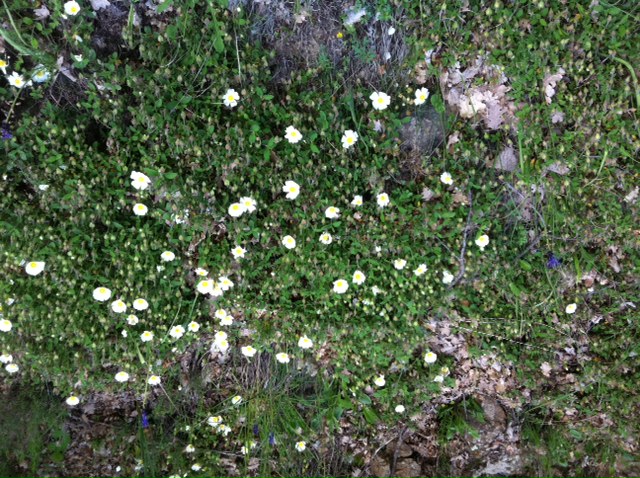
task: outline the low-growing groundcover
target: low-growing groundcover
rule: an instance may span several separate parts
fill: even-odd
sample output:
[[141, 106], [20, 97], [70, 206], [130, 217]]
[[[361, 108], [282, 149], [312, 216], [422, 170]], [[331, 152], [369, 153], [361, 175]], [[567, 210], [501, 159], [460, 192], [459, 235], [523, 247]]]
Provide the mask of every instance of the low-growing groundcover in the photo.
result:
[[439, 2], [377, 0], [368, 2], [285, 1], [79, 2], [11, 0], [2, 4], [0, 51], [2, 122], [0, 187], [2, 254], [0, 345], [4, 410], [0, 423], [10, 440], [0, 448], [3, 473], [145, 475], [289, 475], [554, 474], [633, 474], [638, 465], [638, 394], [638, 162], [639, 140], [637, 67], [640, 8], [635, 2]]

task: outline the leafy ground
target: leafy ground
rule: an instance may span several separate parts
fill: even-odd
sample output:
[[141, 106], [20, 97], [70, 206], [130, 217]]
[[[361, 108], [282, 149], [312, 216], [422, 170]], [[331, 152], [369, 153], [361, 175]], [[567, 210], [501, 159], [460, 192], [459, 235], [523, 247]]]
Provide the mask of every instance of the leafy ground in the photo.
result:
[[639, 337], [638, 170], [640, 88], [637, 81], [640, 7], [635, 1], [443, 2], [372, 0], [368, 2], [251, 0], [137, 2], [96, 0], [80, 2], [9, 0], [3, 4], [0, 30], [1, 176], [0, 182], [2, 399], [0, 473], [10, 475], [249, 475], [262, 476], [585, 475], [638, 474], [638, 420]]

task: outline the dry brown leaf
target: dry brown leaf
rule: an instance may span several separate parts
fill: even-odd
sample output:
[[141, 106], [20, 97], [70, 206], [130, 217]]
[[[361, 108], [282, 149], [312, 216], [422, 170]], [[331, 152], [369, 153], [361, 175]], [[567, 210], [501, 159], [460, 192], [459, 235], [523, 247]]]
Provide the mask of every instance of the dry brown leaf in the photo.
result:
[[551, 104], [552, 99], [556, 92], [557, 83], [561, 81], [564, 77], [565, 71], [563, 68], [559, 68], [558, 73], [548, 75], [544, 78], [543, 82], [543, 86], [545, 97], [547, 104]]
[[46, 5], [42, 4], [43, 5], [39, 8], [33, 10], [35, 18], [35, 20], [43, 20], [50, 16], [50, 12]]

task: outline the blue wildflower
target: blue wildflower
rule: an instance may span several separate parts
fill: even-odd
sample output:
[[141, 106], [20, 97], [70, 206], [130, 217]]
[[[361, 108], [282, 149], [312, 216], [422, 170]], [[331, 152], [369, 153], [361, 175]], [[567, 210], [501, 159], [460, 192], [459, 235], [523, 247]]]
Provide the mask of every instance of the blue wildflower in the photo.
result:
[[254, 424], [253, 428], [253, 432], [254, 436], [259, 437], [260, 433], [259, 432], [259, 428], [258, 424]]
[[270, 432], [269, 437], [269, 443], [271, 446], [275, 446], [276, 444], [275, 436], [274, 432]]
[[143, 428], [146, 429], [149, 427], [149, 417], [146, 411], [143, 411], [141, 419], [142, 425]]
[[553, 253], [551, 253], [547, 263], [547, 268], [552, 269], [558, 268], [562, 264], [561, 260], [556, 257]]
[[9, 140], [13, 138], [13, 136], [9, 129], [8, 130], [5, 126], [1, 126], [3, 127], [0, 127], [0, 136], [2, 140]]

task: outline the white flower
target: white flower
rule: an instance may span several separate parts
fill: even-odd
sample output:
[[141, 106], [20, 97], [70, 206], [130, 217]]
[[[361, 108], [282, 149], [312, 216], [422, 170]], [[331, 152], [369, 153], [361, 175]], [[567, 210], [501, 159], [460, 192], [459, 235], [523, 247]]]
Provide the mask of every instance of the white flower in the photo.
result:
[[296, 182], [289, 180], [287, 180], [284, 185], [282, 189], [286, 193], [286, 198], [290, 200], [293, 200], [297, 198], [300, 192], [300, 187]]
[[220, 319], [220, 325], [223, 326], [229, 326], [233, 324], [233, 318], [231, 315], [227, 315], [226, 317]]
[[227, 318], [228, 314], [225, 309], [217, 309], [214, 314], [216, 318], [221, 319]]
[[420, 276], [424, 274], [427, 270], [427, 268], [426, 264], [421, 264], [413, 271], [416, 276]]
[[77, 54], [79, 55], [71, 55], [74, 60], [79, 63], [83, 61], [83, 55], [81, 54]]
[[73, 38], [76, 43], [83, 43], [83, 39], [79, 35], [75, 34], [74, 33]]
[[374, 384], [379, 387], [381, 387], [385, 386], [386, 382], [385, 377], [384, 375], [380, 375], [374, 379]]
[[241, 347], [241, 352], [244, 356], [248, 357], [252, 357], [256, 354], [257, 350], [254, 347], [250, 346], [245, 346]]
[[230, 346], [228, 341], [226, 340], [221, 340], [217, 341], [214, 341], [214, 342], [211, 347], [211, 351], [212, 353], [219, 350], [219, 351], [223, 353], [227, 351], [228, 350]]
[[205, 269], [201, 268], [197, 268], [196, 270], [195, 268], [195, 274], [202, 277], [206, 277], [208, 275], [208, 271]]
[[226, 332], [222, 331], [217, 331], [214, 336], [214, 340], [215, 342], [219, 342], [227, 340], [228, 336]]
[[295, 449], [299, 452], [301, 452], [305, 451], [306, 447], [306, 442], [304, 441], [297, 441], [295, 445]]
[[450, 371], [448, 367], [446, 366], [442, 366], [440, 370], [440, 374], [446, 377], [447, 376], [450, 374]]
[[151, 182], [150, 178], [146, 175], [140, 172], [132, 171], [130, 175], [130, 179], [132, 180], [131, 185], [137, 190], [146, 190]]
[[218, 297], [222, 296], [224, 292], [219, 283], [217, 282], [215, 282], [213, 286], [213, 288], [209, 293], [210, 295], [214, 297]]
[[485, 234], [480, 236], [475, 240], [475, 244], [482, 250], [489, 244], [489, 239], [488, 235]]
[[246, 213], [246, 208], [243, 204], [239, 203], [234, 203], [229, 206], [228, 211], [229, 215], [233, 217], [237, 217], [241, 216], [245, 211]]
[[138, 203], [133, 206], [133, 211], [136, 216], [145, 216], [148, 212], [148, 208], [144, 204]]
[[243, 247], [236, 245], [231, 251], [231, 252], [235, 259], [237, 259], [244, 258], [247, 251]]
[[38, 189], [42, 191], [44, 191], [48, 190], [50, 186], [47, 184], [40, 184], [39, 186], [38, 184]]
[[446, 270], [445, 270], [441, 273], [443, 274], [442, 283], [445, 284], [450, 284], [453, 282], [454, 278], [453, 274]]
[[233, 397], [231, 401], [233, 405], [237, 405], [241, 403], [242, 399], [243, 398], [239, 395], [237, 395]]
[[220, 434], [221, 434], [226, 437], [231, 431], [231, 427], [223, 424], [217, 428], [217, 432]]
[[198, 292], [202, 294], [209, 294], [213, 289], [214, 283], [212, 280], [206, 279], [207, 280], [200, 281], [197, 285], [196, 287]]
[[156, 386], [160, 384], [161, 382], [161, 377], [156, 375], [152, 375], [148, 377], [147, 383], [152, 386]]
[[332, 237], [330, 233], [326, 232], [322, 234], [321, 235], [319, 239], [320, 242], [326, 245], [328, 245], [332, 243]]
[[349, 285], [347, 281], [343, 279], [339, 279], [333, 282], [333, 292], [335, 292], [339, 294], [341, 294], [345, 293], [348, 289]]
[[112, 292], [111, 290], [105, 287], [97, 287], [93, 292], [93, 298], [98, 301], [103, 302], [107, 301], [111, 298]]
[[298, 345], [300, 348], [304, 349], [308, 349], [312, 347], [314, 342], [305, 335], [303, 335], [303, 336], [299, 338]]
[[388, 194], [383, 192], [383, 193], [378, 194], [376, 199], [377, 201], [378, 206], [382, 208], [388, 206], [390, 202], [390, 200]]
[[400, 270], [404, 269], [407, 263], [407, 261], [403, 259], [396, 259], [393, 264], [395, 269]]
[[127, 338], [128, 337], [128, 333], [126, 329], [125, 331], [124, 328], [121, 332], [121, 334], [123, 338]]
[[437, 355], [434, 353], [430, 351], [429, 351], [425, 353], [425, 355], [424, 359], [426, 364], [432, 364], [436, 362], [437, 360]]
[[25, 81], [23, 76], [14, 71], [12, 74], [6, 77], [10, 85], [20, 89], [24, 87], [24, 86], [28, 86], [31, 82], [27, 82]]
[[282, 238], [282, 244], [288, 249], [292, 249], [296, 247], [296, 243], [295, 239], [292, 236], [288, 235]]
[[9, 374], [13, 374], [18, 372], [19, 371], [19, 367], [18, 365], [14, 363], [9, 363], [11, 364], [6, 365], [5, 369]]
[[442, 383], [444, 381], [444, 377], [441, 375], [436, 375], [433, 380], [433, 382], [440, 383]]
[[149, 342], [153, 340], [154, 336], [153, 332], [149, 331], [144, 331], [140, 336], [142, 342]]
[[184, 450], [185, 453], [191, 453], [195, 452], [195, 447], [193, 445], [189, 444]]
[[45, 262], [31, 261], [32, 262], [28, 262], [25, 266], [25, 270], [28, 275], [35, 276], [39, 274], [44, 270], [45, 266]]
[[198, 332], [201, 326], [200, 325], [198, 322], [193, 321], [189, 323], [188, 326], [189, 331], [194, 332]]
[[276, 354], [276, 357], [275, 355], [277, 361], [282, 364], [286, 364], [290, 362], [290, 358], [288, 354], [283, 352]]
[[239, 201], [245, 208], [247, 212], [251, 213], [255, 212], [257, 207], [257, 203], [253, 198], [249, 197], [241, 197]]
[[355, 195], [352, 201], [351, 200], [351, 205], [357, 207], [357, 206], [361, 206], [363, 203], [363, 197], [360, 195]]
[[3, 332], [7, 332], [11, 331], [12, 327], [12, 322], [6, 319], [0, 319], [0, 331]]
[[346, 130], [343, 135], [341, 139], [342, 145], [344, 149], [347, 149], [353, 146], [358, 140], [358, 133], [352, 130]]
[[224, 276], [220, 276], [218, 280], [220, 288], [224, 291], [230, 290], [234, 285], [234, 284], [228, 277]]
[[150, 307], [148, 303], [145, 299], [141, 298], [136, 298], [133, 303], [133, 307], [135, 310], [142, 311], [146, 310]]
[[13, 360], [13, 359], [12, 355], [8, 354], [3, 354], [1, 355], [0, 356], [0, 363], [5, 364], [11, 363]]
[[356, 270], [353, 275], [352, 280], [352, 282], [358, 285], [364, 283], [366, 278], [365, 274], [358, 270]]
[[302, 139], [302, 134], [296, 128], [292, 126], [288, 126], [285, 131], [285, 137], [290, 143], [294, 144], [298, 142]]
[[70, 406], [74, 406], [78, 405], [80, 401], [78, 397], [73, 395], [71, 395], [65, 400], [66, 404]]
[[115, 380], [118, 382], [126, 382], [128, 381], [130, 377], [128, 373], [124, 371], [119, 371], [115, 376]]
[[568, 314], [573, 314], [576, 312], [577, 308], [577, 304], [575, 303], [571, 303], [566, 306], [565, 312]]
[[123, 313], [127, 310], [127, 306], [123, 300], [119, 299], [112, 302], [111, 305], [113, 312], [118, 313]]
[[415, 105], [421, 105], [425, 103], [429, 96], [429, 92], [428, 89], [423, 87], [424, 88], [420, 88], [415, 91], [415, 97], [414, 101]]
[[165, 262], [170, 262], [174, 260], [175, 259], [175, 255], [173, 252], [169, 251], [164, 251], [161, 255], [161, 260]]
[[223, 420], [224, 419], [220, 416], [216, 416], [214, 417], [208, 417], [207, 421], [208, 425], [212, 426], [212, 427], [216, 428], [222, 424]]
[[389, 28], [387, 32], [388, 35], [391, 36], [396, 32], [396, 29], [392, 26], [390, 27]]
[[170, 329], [169, 335], [175, 339], [179, 339], [180, 338], [184, 335], [185, 331], [184, 327], [181, 325], [176, 325]]
[[339, 218], [340, 214], [340, 209], [336, 207], [332, 206], [329, 206], [325, 211], [325, 217], [329, 219], [335, 219]]
[[64, 10], [67, 15], [74, 16], [78, 14], [80, 10], [80, 6], [79, 5], [76, 1], [72, 0], [67, 2], [64, 5]]
[[446, 185], [451, 185], [453, 184], [453, 180], [451, 174], [447, 172], [443, 172], [440, 177], [440, 181]]
[[373, 286], [371, 290], [375, 297], [376, 296], [379, 294], [383, 293], [383, 292], [379, 287], [375, 286]]
[[197, 472], [201, 470], [202, 468], [201, 464], [195, 463], [191, 466], [191, 470]]
[[384, 110], [389, 106], [391, 99], [386, 93], [380, 92], [374, 92], [369, 97], [372, 102], [372, 105], [375, 110]]
[[0, 58], [0, 70], [2, 70], [3, 74], [7, 75], [6, 74], [6, 69], [9, 65], [5, 58]]
[[131, 314], [126, 318], [128, 325], [134, 326], [138, 324], [139, 320], [137, 316], [132, 314]]
[[228, 89], [226, 93], [224, 94], [223, 99], [224, 105], [231, 108], [237, 106], [238, 102], [240, 99], [240, 95], [233, 89]]
[[405, 412], [405, 407], [401, 404], [400, 404], [395, 407], [395, 412], [401, 414]]
[[35, 67], [33, 76], [32, 77], [33, 81], [37, 83], [42, 83], [49, 79], [50, 75], [49, 71], [41, 64], [40, 64]]

